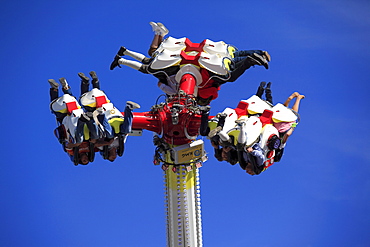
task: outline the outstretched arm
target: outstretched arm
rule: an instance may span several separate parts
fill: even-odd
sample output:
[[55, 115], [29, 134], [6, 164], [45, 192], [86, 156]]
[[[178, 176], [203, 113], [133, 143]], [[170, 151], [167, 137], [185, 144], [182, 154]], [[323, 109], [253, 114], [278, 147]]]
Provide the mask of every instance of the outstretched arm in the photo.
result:
[[258, 166], [262, 166], [266, 159], [262, 151], [258, 145], [258, 147], [254, 146], [255, 149], [254, 149], [251, 147], [248, 148], [247, 151], [248, 152], [255, 157], [256, 157], [256, 161]]

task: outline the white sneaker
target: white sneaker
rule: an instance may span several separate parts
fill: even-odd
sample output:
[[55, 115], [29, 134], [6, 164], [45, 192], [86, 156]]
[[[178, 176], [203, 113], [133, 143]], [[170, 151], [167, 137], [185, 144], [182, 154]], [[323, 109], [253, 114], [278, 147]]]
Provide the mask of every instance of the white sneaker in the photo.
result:
[[222, 126], [217, 126], [217, 127], [209, 132], [208, 137], [211, 138], [215, 136], [222, 130]]
[[127, 101], [126, 104], [127, 107], [130, 107], [128, 108], [132, 110], [140, 108], [140, 105], [136, 103], [131, 101]]
[[160, 35], [160, 29], [158, 25], [156, 24], [158, 23], [153, 22], [149, 22], [149, 23], [152, 27], [153, 32], [155, 32], [155, 34]]
[[162, 36], [164, 36], [168, 34], [169, 32], [169, 31], [162, 23], [158, 22], [157, 21], [157, 25], [159, 29], [161, 37]]

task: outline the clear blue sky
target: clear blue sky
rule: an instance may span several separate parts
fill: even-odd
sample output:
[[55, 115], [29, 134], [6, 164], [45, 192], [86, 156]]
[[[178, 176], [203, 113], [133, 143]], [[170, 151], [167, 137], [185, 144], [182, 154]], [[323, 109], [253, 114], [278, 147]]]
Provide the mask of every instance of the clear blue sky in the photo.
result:
[[95, 70], [100, 78], [102, 88], [119, 109], [123, 109], [126, 99], [141, 103], [142, 111], [148, 111], [161, 93], [153, 76], [142, 74], [127, 67], [110, 71], [109, 66], [120, 45], [146, 54], [152, 35], [149, 21], [164, 22], [173, 37], [187, 37], [195, 43], [207, 38], [215, 41], [222, 40], [243, 49], [266, 49], [272, 57], [269, 70], [259, 67], [251, 68], [236, 82], [223, 85], [218, 99], [212, 102], [212, 114], [237, 105], [238, 101], [252, 95], [261, 81], [271, 81], [275, 103], [283, 102], [293, 91], [307, 95], [300, 107], [301, 122], [288, 143], [283, 159], [260, 175], [252, 177], [238, 167], [214, 160], [210, 144], [205, 139], [210, 158], [200, 170], [202, 203], [203, 241], [205, 247], [287, 247], [370, 246], [370, 173], [369, 124], [370, 2], [358, 0], [260, 1], [232, 0], [228, 1], [210, 0], [192, 2], [160, 1], [22, 1], [3, 1], [0, 13], [0, 28], [1, 34], [0, 63], [3, 92], [1, 96], [2, 107], [1, 124], [3, 143], [1, 150], [0, 193], [0, 246], [21, 247], [45, 247], [166, 246], [163, 175], [161, 169], [152, 164], [153, 151], [152, 133], [145, 131], [143, 136], [128, 138], [124, 156], [111, 163], [98, 156], [95, 162], [85, 166], [73, 166], [54, 136], [55, 120], [49, 110], [48, 79], [66, 77], [75, 94], [79, 95], [79, 79], [76, 73]]

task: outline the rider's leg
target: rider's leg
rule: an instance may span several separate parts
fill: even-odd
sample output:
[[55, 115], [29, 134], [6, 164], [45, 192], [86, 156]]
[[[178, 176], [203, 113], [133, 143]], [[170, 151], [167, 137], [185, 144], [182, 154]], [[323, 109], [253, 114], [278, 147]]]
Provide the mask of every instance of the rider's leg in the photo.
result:
[[294, 93], [290, 95], [284, 103], [284, 106], [289, 107], [289, 104], [291, 100], [299, 95], [299, 93], [298, 92], [294, 92]]
[[79, 71], [78, 75], [81, 79], [81, 86], [80, 84], [81, 95], [89, 91], [89, 79], [84, 73], [80, 72]]
[[239, 62], [245, 58], [245, 57], [249, 56], [253, 56], [254, 52], [255, 53], [259, 55], [262, 56], [269, 62], [271, 61], [271, 57], [267, 51], [259, 50], [239, 50], [234, 52], [234, 59], [235, 63]]
[[244, 146], [247, 140], [247, 137], [246, 124], [245, 120], [236, 120], [238, 121], [237, 123], [239, 127], [240, 125], [240, 132], [238, 136], [238, 144], [243, 144]]
[[271, 82], [269, 82], [266, 87], [265, 90], [266, 101], [272, 104], [273, 104], [273, 101], [271, 87]]
[[128, 66], [143, 73], [149, 74], [148, 73], [148, 66], [147, 64], [143, 64], [137, 61], [128, 60], [123, 58], [118, 55], [116, 55], [113, 62], [112, 62], [110, 66], [110, 70], [112, 70], [118, 66], [119, 67], [121, 67], [120, 64]]
[[65, 78], [63, 77], [59, 79], [60, 82], [62, 86], [62, 90], [64, 94], [68, 94], [72, 95], [72, 91]]
[[122, 54], [125, 55], [129, 56], [140, 62], [141, 62], [146, 59], [149, 59], [146, 56], [140, 53], [136, 52], [126, 49], [125, 49]]
[[93, 88], [101, 89], [100, 88], [100, 83], [95, 71], [90, 71], [89, 73], [92, 78], [92, 84]]
[[50, 93], [49, 91], [50, 97], [50, 102], [51, 102], [59, 97], [58, 93], [58, 89], [59, 85], [54, 79], [49, 79], [48, 81], [51, 87], [50, 88]]
[[111, 139], [114, 137], [114, 132], [112, 127], [109, 123], [107, 118], [106, 117], [104, 113], [98, 115], [97, 118], [101, 125], [103, 126], [105, 135], [106, 138]]
[[148, 73], [145, 68], [147, 67], [147, 66], [137, 61], [128, 60], [123, 58], [120, 58], [118, 61], [119, 64], [125, 65], [134, 69], [140, 71], [144, 73]]
[[259, 86], [257, 90], [256, 95], [257, 96], [262, 99], [262, 96], [265, 89], [264, 88], [264, 87], [266, 83], [267, 82], [262, 81]]
[[160, 34], [155, 34], [152, 41], [148, 51], [148, 55], [151, 56], [152, 56], [154, 52], [155, 52], [162, 42], [163, 40], [163, 36], [159, 35]]
[[299, 94], [296, 98], [295, 102], [292, 108], [292, 110], [295, 110], [293, 111], [298, 112], [301, 99], [306, 98], [304, 97], [306, 96], [302, 95]]
[[132, 132], [132, 127], [133, 115], [132, 110], [140, 108], [140, 105], [136, 103], [131, 101], [127, 101], [124, 113], [124, 121], [122, 125], [120, 127], [120, 132], [124, 134], [128, 134]]
[[266, 69], [268, 68], [268, 64], [267, 60], [263, 57], [255, 53], [254, 52], [253, 56], [249, 56], [237, 63], [236, 62], [235, 70], [230, 73], [230, 78], [226, 81], [230, 82], [234, 82], [237, 79], [248, 69], [252, 66], [257, 65], [261, 65], [265, 67]]

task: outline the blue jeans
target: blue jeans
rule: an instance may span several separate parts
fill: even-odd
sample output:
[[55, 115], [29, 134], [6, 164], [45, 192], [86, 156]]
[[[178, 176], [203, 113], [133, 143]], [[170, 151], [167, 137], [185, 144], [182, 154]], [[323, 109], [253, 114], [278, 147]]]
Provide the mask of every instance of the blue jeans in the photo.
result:
[[99, 133], [98, 128], [96, 124], [92, 118], [90, 121], [86, 122], [86, 124], [89, 130], [90, 134], [90, 139], [99, 139]]
[[261, 50], [239, 50], [234, 52], [234, 62], [236, 63], [241, 61], [247, 57], [248, 56], [250, 56], [254, 54], [252, 53], [256, 53], [260, 55], [263, 55], [263, 51]]
[[87, 122], [84, 122], [79, 119], [75, 131], [75, 143], [82, 143], [84, 140], [84, 127], [86, 123], [90, 133], [90, 139], [99, 139], [99, 134], [98, 129], [93, 119]]
[[109, 123], [108, 120], [104, 114], [99, 114], [97, 117], [99, 122], [101, 123], [104, 129], [104, 131], [105, 137], [110, 139], [114, 137], [114, 132], [112, 127]]
[[126, 105], [124, 113], [124, 120], [123, 124], [120, 127], [120, 132], [124, 134], [128, 134], [132, 132], [132, 123], [133, 117], [132, 110], [128, 107]]
[[82, 143], [84, 140], [84, 125], [85, 123], [79, 120], [78, 121], [77, 126], [75, 130], [75, 144], [80, 143]]

